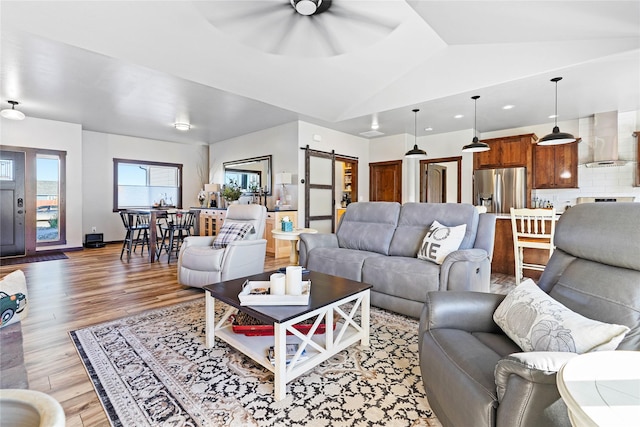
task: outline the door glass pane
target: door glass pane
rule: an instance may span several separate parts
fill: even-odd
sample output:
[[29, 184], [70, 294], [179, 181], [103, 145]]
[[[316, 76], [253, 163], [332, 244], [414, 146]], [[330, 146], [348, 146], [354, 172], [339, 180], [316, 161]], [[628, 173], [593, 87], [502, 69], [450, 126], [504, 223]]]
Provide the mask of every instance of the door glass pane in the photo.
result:
[[332, 214], [333, 206], [333, 191], [329, 189], [315, 189], [311, 188], [309, 193], [311, 201], [309, 208], [309, 215], [313, 217], [314, 216], [326, 216]]
[[310, 184], [321, 185], [332, 185], [332, 160], [328, 158], [323, 158], [311, 156], [310, 159]]
[[310, 220], [310, 228], [316, 229], [319, 233], [329, 233], [333, 232], [331, 227], [332, 223], [331, 220]]
[[37, 194], [36, 193], [37, 207], [36, 217], [37, 225], [37, 242], [43, 242], [56, 241], [60, 239], [59, 216], [60, 174], [60, 162], [58, 156], [52, 155], [44, 155], [38, 154], [36, 158]]

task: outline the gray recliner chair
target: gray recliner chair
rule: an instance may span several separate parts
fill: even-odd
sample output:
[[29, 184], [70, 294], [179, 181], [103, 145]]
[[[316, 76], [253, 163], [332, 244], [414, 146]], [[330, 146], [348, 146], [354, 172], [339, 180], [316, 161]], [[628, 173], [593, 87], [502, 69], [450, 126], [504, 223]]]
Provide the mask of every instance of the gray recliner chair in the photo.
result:
[[264, 272], [265, 253], [267, 241], [263, 238], [265, 229], [266, 213], [266, 207], [257, 204], [241, 205], [230, 205], [223, 224], [240, 223], [252, 223], [253, 231], [249, 233], [241, 240], [232, 241], [224, 249], [216, 249], [212, 247], [215, 237], [205, 236], [193, 236], [185, 238], [180, 250], [177, 269], [178, 282], [184, 285], [201, 288], [206, 285]]
[[[506, 296], [473, 292], [429, 292], [419, 325], [419, 343], [420, 365], [428, 401], [444, 427], [488, 426], [511, 427], [570, 426], [567, 409], [556, 388], [556, 374], [563, 364], [577, 354], [566, 352], [524, 352], [502, 332], [493, 319], [493, 313]], [[630, 330], [618, 346], [617, 350], [640, 350], [640, 203], [579, 204], [565, 212], [558, 222], [554, 241], [556, 248], [537, 285], [555, 300], [572, 310], [590, 319], [627, 326]]]

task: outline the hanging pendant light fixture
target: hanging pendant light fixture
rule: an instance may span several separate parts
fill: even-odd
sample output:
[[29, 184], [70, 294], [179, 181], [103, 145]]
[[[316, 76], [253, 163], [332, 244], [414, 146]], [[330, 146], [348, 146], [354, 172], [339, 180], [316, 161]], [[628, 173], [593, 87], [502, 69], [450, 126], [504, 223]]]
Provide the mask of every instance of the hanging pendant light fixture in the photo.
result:
[[568, 133], [560, 132], [560, 131], [557, 125], [557, 119], [558, 115], [557, 108], [557, 84], [563, 77], [556, 77], [549, 80], [555, 83], [555, 111], [554, 120], [555, 118], [554, 127], [552, 133], [547, 135], [543, 137], [538, 141], [538, 145], [558, 145], [570, 143], [576, 141], [576, 138], [572, 135]]
[[20, 111], [15, 109], [15, 106], [20, 104], [16, 101], [11, 100], [7, 102], [12, 105], [12, 108], [10, 108], [4, 109], [0, 111], [0, 116], [1, 116], [8, 119], [15, 120], [22, 120], [25, 118], [25, 114]]
[[462, 152], [480, 152], [489, 151], [490, 149], [489, 144], [482, 142], [480, 142], [477, 136], [477, 100], [481, 97], [476, 95], [470, 98], [474, 100], [474, 136], [471, 144], [465, 145], [462, 150]]
[[426, 151], [419, 149], [417, 145], [417, 112], [419, 112], [419, 109], [413, 109], [414, 115], [414, 131], [415, 139], [414, 148], [405, 153], [405, 158], [427, 159], [427, 155]]

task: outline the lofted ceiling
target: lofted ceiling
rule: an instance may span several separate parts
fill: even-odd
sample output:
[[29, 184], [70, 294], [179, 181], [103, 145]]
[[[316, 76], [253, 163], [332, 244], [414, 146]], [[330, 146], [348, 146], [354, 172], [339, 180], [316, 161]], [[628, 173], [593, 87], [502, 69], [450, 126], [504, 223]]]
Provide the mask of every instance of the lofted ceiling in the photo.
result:
[[[553, 76], [564, 77], [558, 86], [559, 121], [586, 117], [598, 112], [640, 110], [640, 1], [471, 1], [333, 0], [328, 11], [310, 17], [297, 14], [288, 0], [232, 1], [19, 1], [0, 1], [1, 37], [1, 103], [15, 99], [27, 116], [81, 124], [87, 130], [187, 143], [213, 143], [296, 120], [302, 120], [355, 135], [371, 130], [372, 121], [378, 121], [381, 134], [414, 133], [413, 108], [420, 108], [418, 136], [473, 128], [473, 95], [479, 95], [477, 129], [482, 132], [553, 122], [554, 96]], [[175, 122], [190, 122], [193, 128], [185, 133], [173, 128]]]

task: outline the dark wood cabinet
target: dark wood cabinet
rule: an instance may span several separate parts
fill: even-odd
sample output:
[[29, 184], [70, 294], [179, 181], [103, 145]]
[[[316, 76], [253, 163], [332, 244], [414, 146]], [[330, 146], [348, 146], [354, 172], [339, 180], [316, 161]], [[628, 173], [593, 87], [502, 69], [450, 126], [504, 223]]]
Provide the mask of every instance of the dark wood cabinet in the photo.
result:
[[523, 166], [528, 167], [531, 163], [532, 146], [537, 140], [536, 134], [526, 134], [522, 135], [481, 140], [490, 146], [490, 150], [485, 152], [474, 153], [474, 169], [487, 169], [507, 167], [518, 167]]
[[533, 152], [533, 186], [537, 189], [562, 188], [577, 188], [578, 180], [577, 174], [578, 154], [578, 142], [572, 142], [574, 143], [552, 146], [543, 146], [535, 145]]

